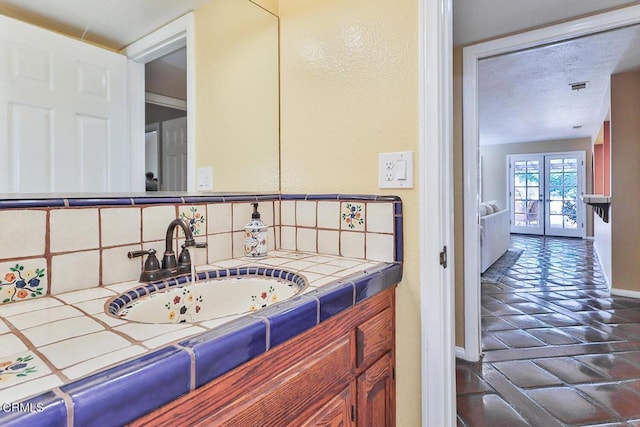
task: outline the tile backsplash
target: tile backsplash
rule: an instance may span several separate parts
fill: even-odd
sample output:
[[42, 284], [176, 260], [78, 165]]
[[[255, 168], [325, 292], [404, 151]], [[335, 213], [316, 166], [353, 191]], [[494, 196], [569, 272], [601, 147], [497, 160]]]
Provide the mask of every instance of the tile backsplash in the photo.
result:
[[[8, 303], [137, 280], [142, 267], [143, 258], [127, 259], [128, 251], [155, 248], [160, 258], [164, 251], [167, 226], [172, 219], [181, 218], [187, 222], [197, 241], [207, 242], [207, 249], [189, 249], [196, 265], [203, 265], [230, 258], [244, 256], [244, 226], [251, 219], [252, 202], [258, 202], [262, 219], [268, 226], [268, 246], [270, 251], [278, 248], [387, 262], [402, 262], [402, 212], [400, 199], [394, 196], [288, 195], [264, 196], [199, 196], [165, 199], [160, 198], [128, 199], [64, 199], [60, 202], [26, 200], [0, 201], [0, 254], [0, 304]], [[180, 236], [174, 243], [174, 251], [181, 242]]]

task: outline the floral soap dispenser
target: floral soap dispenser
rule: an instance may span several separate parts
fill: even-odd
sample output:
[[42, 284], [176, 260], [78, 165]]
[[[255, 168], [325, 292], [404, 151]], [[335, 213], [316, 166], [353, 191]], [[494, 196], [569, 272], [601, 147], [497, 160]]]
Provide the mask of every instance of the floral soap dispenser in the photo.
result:
[[258, 211], [258, 203], [253, 203], [253, 208], [252, 219], [245, 227], [245, 257], [253, 259], [263, 258], [267, 256], [267, 227], [264, 222], [260, 219], [260, 214]]

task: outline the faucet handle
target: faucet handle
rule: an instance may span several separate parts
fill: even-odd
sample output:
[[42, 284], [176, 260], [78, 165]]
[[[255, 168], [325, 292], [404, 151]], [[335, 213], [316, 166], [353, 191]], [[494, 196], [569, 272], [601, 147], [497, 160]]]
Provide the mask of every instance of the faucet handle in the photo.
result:
[[156, 253], [155, 249], [151, 249], [147, 250], [129, 251], [126, 256], [130, 259], [146, 255], [153, 255]]
[[148, 249], [150, 250], [132, 251], [128, 252], [127, 257], [131, 259], [145, 255], [149, 255], [148, 256], [144, 264], [144, 266], [140, 276], [140, 282], [149, 282], [161, 279], [162, 274], [160, 270], [160, 264], [156, 255], [156, 249]]
[[195, 244], [195, 248], [207, 248], [208, 245], [207, 242], [198, 242]]

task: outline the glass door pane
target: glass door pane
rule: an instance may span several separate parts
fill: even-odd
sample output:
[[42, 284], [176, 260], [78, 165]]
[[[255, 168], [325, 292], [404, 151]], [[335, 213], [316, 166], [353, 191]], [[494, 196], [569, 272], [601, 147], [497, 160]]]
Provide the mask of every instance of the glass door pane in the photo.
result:
[[517, 233], [536, 234], [542, 234], [544, 229], [544, 206], [542, 196], [544, 192], [542, 175], [544, 160], [542, 156], [534, 155], [536, 156], [527, 155], [525, 156], [510, 156], [509, 197], [509, 204], [511, 212], [511, 232]]
[[583, 220], [582, 215], [582, 204], [578, 202], [578, 196], [582, 193], [583, 172], [584, 168], [583, 163], [583, 152], [574, 153], [557, 155], [546, 155], [545, 160], [546, 171], [545, 176], [547, 192], [546, 199], [548, 207], [545, 222], [546, 234], [559, 236], [578, 237], [582, 235]]

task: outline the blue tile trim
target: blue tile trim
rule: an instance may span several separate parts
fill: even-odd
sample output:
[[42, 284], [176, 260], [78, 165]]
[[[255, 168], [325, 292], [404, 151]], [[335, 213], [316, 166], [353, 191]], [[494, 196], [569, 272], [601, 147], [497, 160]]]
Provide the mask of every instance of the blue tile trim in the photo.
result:
[[323, 200], [321, 201], [328, 200], [338, 200], [339, 196], [338, 194], [311, 194], [306, 196], [307, 201], [308, 200]]
[[56, 207], [64, 207], [65, 203], [64, 199], [51, 199], [33, 200], [21, 199], [19, 200], [0, 200], [0, 209], [20, 209], [33, 208]]
[[134, 197], [133, 201], [135, 205], [159, 204], [182, 204], [184, 200], [180, 197]]
[[399, 216], [401, 216], [403, 213], [402, 201], [398, 199], [394, 201], [394, 215]]
[[352, 306], [354, 301], [354, 293], [355, 289], [353, 284], [348, 282], [337, 282], [337, 283], [324, 286], [316, 290], [310, 292], [304, 295], [317, 297], [320, 303], [320, 322], [324, 321]]
[[186, 196], [188, 197], [184, 197], [185, 204], [186, 203], [194, 204], [201, 203], [224, 203], [224, 197], [220, 196]]
[[280, 199], [280, 195], [260, 195], [256, 196], [257, 201], [276, 201]]
[[60, 388], [73, 399], [73, 417], [74, 425], [90, 427], [122, 426], [164, 405], [189, 392], [191, 379], [191, 358], [186, 351], [172, 347], [168, 347], [140, 358]]
[[199, 336], [180, 343], [182, 346], [192, 348], [195, 356], [195, 381], [196, 387], [200, 387], [228, 372], [240, 365], [267, 351], [267, 332], [266, 323], [262, 320], [247, 317], [243, 317], [222, 326]]
[[225, 203], [226, 202], [257, 202], [258, 200], [256, 195], [227, 195], [229, 196], [224, 196]]
[[46, 393], [13, 405], [0, 407], [0, 424], [4, 427], [41, 427], [45, 426], [56, 427], [67, 427], [67, 411], [65, 403], [63, 399], [52, 392], [46, 392]]
[[366, 195], [346, 194], [342, 195], [342, 194], [338, 196], [338, 200], [355, 200], [370, 201], [376, 201], [378, 196], [372, 195]]
[[301, 333], [306, 331], [317, 325], [318, 315], [318, 303], [315, 299], [302, 295], [261, 310], [253, 316], [257, 318], [266, 318], [269, 322], [269, 347], [270, 349]]
[[307, 196], [303, 194], [285, 194], [281, 195], [281, 200], [285, 201], [298, 200], [306, 200]]
[[68, 206], [73, 207], [101, 206], [130, 206], [134, 204], [132, 198], [110, 198], [88, 199], [81, 199], [68, 199]]
[[353, 282], [355, 286], [355, 299], [356, 303], [360, 302], [365, 299], [374, 295], [389, 287], [391, 285], [384, 282], [384, 276], [381, 272], [377, 271], [370, 274], [364, 274], [354, 279]]
[[394, 253], [394, 260], [397, 262], [403, 262], [404, 258], [404, 254], [403, 249], [404, 249], [403, 228], [403, 218], [400, 216], [396, 216], [394, 220], [394, 240], [395, 244]]

